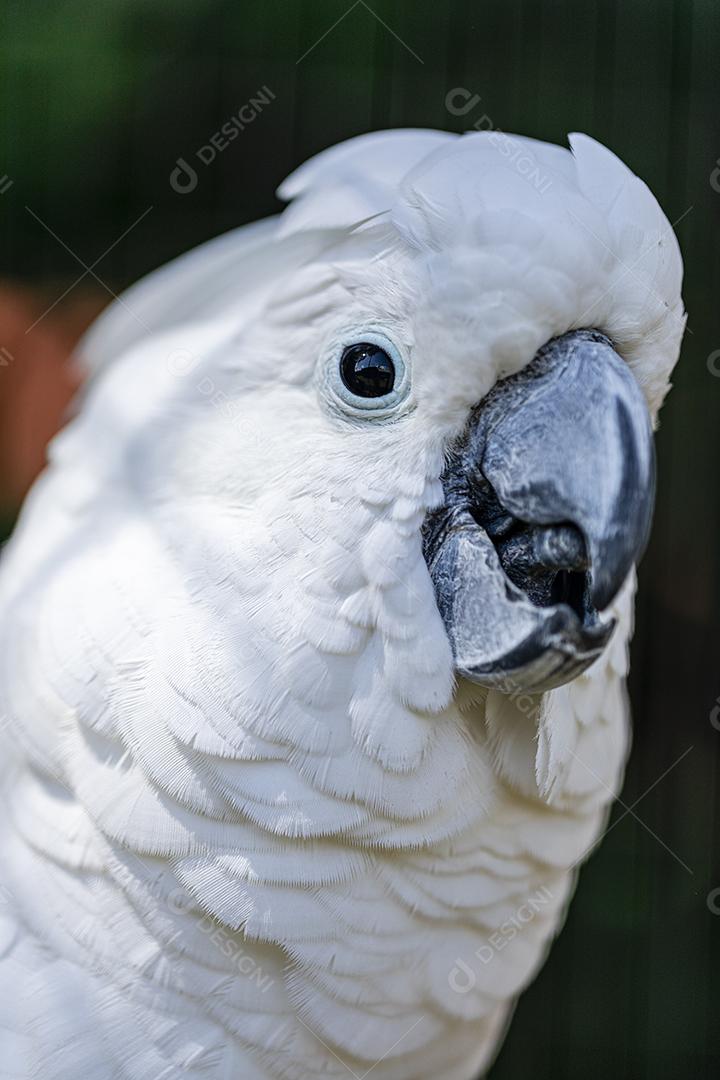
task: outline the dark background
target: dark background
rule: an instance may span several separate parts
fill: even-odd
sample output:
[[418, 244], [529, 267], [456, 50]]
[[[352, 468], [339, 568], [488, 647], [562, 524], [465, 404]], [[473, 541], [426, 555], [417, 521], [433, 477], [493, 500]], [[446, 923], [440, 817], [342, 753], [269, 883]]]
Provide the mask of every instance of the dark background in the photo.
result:
[[[622, 2], [400, 2], [328, 0], [262, 3], [134, 0], [42, 1], [5, 2], [0, 20], [0, 508], [9, 524], [76, 378], [66, 354], [95, 309], [138, 276], [218, 232], [278, 210], [273, 189], [292, 168], [320, 149], [362, 131], [392, 126], [426, 126], [458, 131], [480, 124], [564, 143], [567, 131], [584, 130], [608, 145], [649, 183], [678, 232], [686, 263], [685, 295], [690, 328], [657, 439], [660, 483], [653, 541], [643, 564], [630, 685], [635, 719], [634, 747], [622, 801], [615, 809], [610, 833], [584, 870], [568, 922], [540, 977], [524, 995], [492, 1078], [643, 1078], [716, 1077], [720, 1063], [720, 868], [717, 839], [720, 670], [718, 666], [719, 549], [720, 351], [718, 224], [720, 217], [720, 94], [720, 5], [714, 0], [626, 0]], [[207, 167], [196, 162], [195, 151], [264, 86], [275, 97]], [[190, 194], [173, 192], [168, 179], [180, 156], [196, 164], [199, 184]], [[481, 98], [462, 118], [447, 111], [446, 94], [459, 86]], [[79, 282], [80, 274], [113, 247]]]

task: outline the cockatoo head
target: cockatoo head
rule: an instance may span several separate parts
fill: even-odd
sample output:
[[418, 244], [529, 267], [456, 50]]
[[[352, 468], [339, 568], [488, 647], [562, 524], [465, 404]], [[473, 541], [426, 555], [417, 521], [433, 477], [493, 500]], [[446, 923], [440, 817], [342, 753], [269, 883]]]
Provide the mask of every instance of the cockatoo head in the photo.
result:
[[174, 530], [174, 545], [193, 548], [191, 563], [213, 578], [231, 607], [235, 580], [258, 630], [258, 649], [274, 650], [287, 675], [304, 683], [312, 707], [326, 708], [352, 666], [354, 724], [366, 746], [378, 736], [379, 680], [406, 709], [440, 710], [448, 703], [458, 676], [483, 685], [544, 690], [573, 678], [598, 656], [613, 629], [607, 610], [646, 543], [653, 500], [652, 424], [677, 355], [683, 324], [680, 257], [672, 230], [647, 187], [608, 151], [586, 136], [571, 137], [572, 151], [488, 132], [456, 137], [438, 133], [392, 132], [353, 140], [312, 160], [285, 182], [280, 194], [294, 200], [281, 219], [273, 282], [252, 319], [185, 331], [165, 345], [171, 370], [178, 347], [197, 356], [189, 377], [170, 379], [158, 414], [136, 435], [133, 453], [142, 486], [171, 507], [195, 507]]

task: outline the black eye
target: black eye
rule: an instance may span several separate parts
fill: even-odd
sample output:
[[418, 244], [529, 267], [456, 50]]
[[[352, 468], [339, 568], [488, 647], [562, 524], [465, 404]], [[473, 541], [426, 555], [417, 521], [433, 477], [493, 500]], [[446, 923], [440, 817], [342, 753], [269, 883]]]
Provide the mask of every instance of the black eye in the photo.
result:
[[378, 345], [366, 341], [347, 347], [343, 352], [340, 364], [340, 372], [344, 384], [352, 393], [360, 397], [371, 398], [381, 397], [388, 394], [393, 390], [396, 375], [394, 363], [386, 351]]

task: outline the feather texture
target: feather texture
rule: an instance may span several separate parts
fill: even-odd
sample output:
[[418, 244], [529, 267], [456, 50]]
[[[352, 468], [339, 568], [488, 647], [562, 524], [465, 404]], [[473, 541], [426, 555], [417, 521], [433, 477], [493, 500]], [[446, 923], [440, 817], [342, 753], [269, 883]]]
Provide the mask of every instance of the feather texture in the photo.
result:
[[[95, 374], [77, 417], [53, 444], [50, 466], [29, 497], [0, 573], [0, 713], [4, 718], [0, 1052], [17, 1080], [78, 1076], [148, 1080], [177, 1076], [293, 1080], [372, 1073], [380, 1080], [468, 1080], [490, 1061], [515, 997], [532, 978], [561, 922], [577, 866], [600, 835], [624, 763], [629, 735], [623, 687], [634, 580], [616, 600], [617, 632], [600, 660], [572, 684], [538, 698], [478, 690], [455, 680], [452, 657], [423, 558], [420, 530], [426, 511], [440, 502], [444, 450], [497, 379], [524, 366], [547, 339], [576, 326], [598, 326], [616, 341], [656, 413], [676, 357], [683, 323], [679, 255], [667, 223], [648, 190], [611, 154], [585, 136], [572, 136], [572, 151], [488, 132], [463, 136], [407, 131], [361, 137], [318, 156], [287, 180], [280, 193], [295, 201], [284, 215], [215, 240], [140, 283], [91, 330], [80, 351]], [[412, 393], [396, 422], [369, 423], [345, 414], [328, 381], [339, 342], [389, 326], [412, 369]]]

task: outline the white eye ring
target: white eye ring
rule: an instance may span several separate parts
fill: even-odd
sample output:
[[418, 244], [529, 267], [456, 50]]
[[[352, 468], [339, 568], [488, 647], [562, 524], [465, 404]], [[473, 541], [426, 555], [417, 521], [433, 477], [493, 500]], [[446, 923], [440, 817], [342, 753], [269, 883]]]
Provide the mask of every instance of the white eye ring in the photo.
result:
[[[354, 329], [344, 333], [333, 342], [325, 369], [324, 382], [333, 402], [345, 413], [359, 418], [380, 419], [391, 416], [397, 411], [398, 407], [408, 396], [410, 388], [409, 368], [399, 348], [381, 331], [366, 329]], [[360, 344], [374, 345], [385, 352], [392, 362], [394, 369], [394, 382], [391, 390], [386, 394], [374, 397], [355, 394], [346, 384], [341, 373], [341, 365], [346, 351], [351, 347]]]

